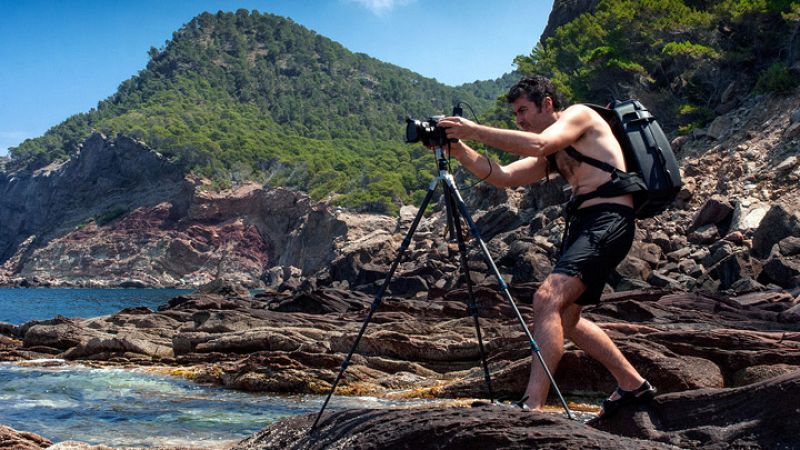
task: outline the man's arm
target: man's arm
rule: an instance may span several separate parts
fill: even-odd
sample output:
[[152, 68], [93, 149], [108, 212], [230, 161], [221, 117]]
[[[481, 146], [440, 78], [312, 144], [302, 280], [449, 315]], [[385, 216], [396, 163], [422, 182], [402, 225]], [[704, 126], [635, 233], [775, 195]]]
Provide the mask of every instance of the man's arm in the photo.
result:
[[591, 125], [591, 118], [588, 108], [582, 105], [575, 105], [563, 111], [558, 119], [541, 133], [496, 128], [477, 124], [467, 119], [460, 117], [448, 117], [440, 120], [437, 125], [446, 128], [447, 137], [457, 139], [475, 140], [496, 148], [519, 155], [540, 158], [564, 149], [578, 141]]
[[463, 166], [478, 178], [485, 179], [491, 184], [498, 187], [515, 187], [530, 184], [546, 177], [546, 162], [544, 158], [527, 157], [504, 166], [482, 155], [460, 141], [451, 144], [450, 153]]

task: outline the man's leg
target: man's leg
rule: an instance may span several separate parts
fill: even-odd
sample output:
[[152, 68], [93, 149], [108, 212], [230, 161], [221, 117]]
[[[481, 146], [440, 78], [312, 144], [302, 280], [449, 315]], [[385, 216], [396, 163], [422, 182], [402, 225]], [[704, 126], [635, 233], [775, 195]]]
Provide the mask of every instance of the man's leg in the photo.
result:
[[[557, 273], [548, 276], [536, 292], [533, 302], [533, 336], [540, 348], [541, 354], [550, 371], [554, 373], [563, 353], [564, 339], [565, 333], [572, 334], [574, 326], [579, 322], [580, 306], [573, 304], [586, 288], [579, 278]], [[525, 403], [532, 409], [539, 409], [545, 405], [550, 384], [549, 380], [538, 359], [534, 357], [532, 362], [530, 378], [525, 394], [528, 398]]]
[[594, 323], [584, 318], [580, 318], [576, 325], [567, 334], [567, 338], [594, 359], [601, 363], [612, 375], [616, 380], [620, 388], [624, 390], [634, 390], [642, 385], [644, 379], [625, 357], [605, 332]]

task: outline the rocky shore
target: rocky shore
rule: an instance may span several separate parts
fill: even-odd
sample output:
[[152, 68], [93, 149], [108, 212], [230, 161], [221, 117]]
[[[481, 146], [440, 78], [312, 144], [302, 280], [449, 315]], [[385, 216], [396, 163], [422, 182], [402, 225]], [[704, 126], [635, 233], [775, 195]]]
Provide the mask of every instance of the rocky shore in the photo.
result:
[[[586, 309], [586, 315], [608, 331], [621, 349], [662, 394], [649, 406], [609, 423], [589, 423], [607, 432], [687, 447], [708, 448], [734, 436], [755, 446], [769, 435], [782, 445], [790, 445], [779, 431], [796, 422], [800, 395], [800, 289], [767, 291], [728, 297], [669, 291], [634, 291], [607, 295], [601, 305]], [[131, 367], [145, 366], [240, 390], [280, 393], [326, 393], [373, 300], [363, 293], [329, 288], [291, 295], [271, 292], [254, 295], [228, 284], [218, 284], [203, 292], [177, 297], [155, 312], [145, 308], [127, 309], [110, 316], [87, 319], [63, 318], [1, 326], [0, 359], [8, 361], [53, 357], [95, 365]], [[487, 396], [473, 324], [466, 312], [464, 289], [422, 299], [388, 297], [378, 309], [336, 395], [368, 395], [398, 398], [483, 399]], [[517, 399], [524, 389], [530, 362], [530, 349], [504, 301], [488, 280], [477, 288], [482, 329], [496, 396]], [[607, 372], [571, 344], [554, 377], [575, 408], [590, 410], [616, 386]], [[516, 416], [507, 427], [520, 427], [526, 416], [488, 406], [464, 411], [342, 412], [325, 422], [330, 430], [387, 416], [400, 420], [421, 417], [417, 427], [407, 433], [424, 433], [464, 416], [483, 418], [495, 414]], [[519, 432], [543, 436], [568, 436], [586, 428], [584, 424], [536, 415], [529, 419], [542, 424]], [[523, 316], [532, 313], [528, 300], [536, 285], [514, 286]], [[642, 447], [607, 434], [590, 434], [597, 444], [619, 442], [623, 448], [661, 448], [654, 445]], [[244, 448], [283, 448], [279, 441], [270, 440]], [[513, 436], [502, 426], [485, 430], [491, 435]], [[283, 436], [283, 423], [268, 429]], [[560, 448], [575, 448], [565, 441]], [[760, 422], [757, 414], [769, 414]], [[291, 429], [302, 428], [296, 420]]]

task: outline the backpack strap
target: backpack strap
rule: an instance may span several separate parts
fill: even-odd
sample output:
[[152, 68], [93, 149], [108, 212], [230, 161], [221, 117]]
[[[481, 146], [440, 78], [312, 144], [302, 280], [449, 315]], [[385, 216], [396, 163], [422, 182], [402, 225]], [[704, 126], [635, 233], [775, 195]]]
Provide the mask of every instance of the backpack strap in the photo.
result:
[[612, 174], [616, 172], [623, 172], [615, 167], [607, 163], [585, 155], [581, 153], [571, 146], [568, 146], [565, 150], [571, 157], [581, 162], [583, 162], [602, 170]]
[[623, 172], [618, 170], [612, 174], [612, 179], [601, 185], [593, 191], [587, 193], [574, 196], [568, 202], [565, 209], [565, 214], [573, 214], [585, 201], [599, 197], [608, 198], [628, 194], [634, 194], [635, 197], [639, 193], [646, 191], [646, 185], [640, 176], [635, 173]]

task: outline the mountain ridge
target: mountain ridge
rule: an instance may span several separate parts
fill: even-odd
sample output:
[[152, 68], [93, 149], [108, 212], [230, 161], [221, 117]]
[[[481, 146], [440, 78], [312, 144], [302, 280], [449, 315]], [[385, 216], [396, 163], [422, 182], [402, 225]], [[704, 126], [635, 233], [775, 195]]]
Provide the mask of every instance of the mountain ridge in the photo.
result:
[[135, 76], [122, 82], [115, 94], [99, 102], [97, 108], [71, 117], [47, 131], [42, 137], [29, 140], [10, 150], [9, 169], [33, 169], [67, 157], [94, 129], [110, 136], [122, 133], [143, 141], [177, 163], [184, 170], [211, 179], [217, 188], [226, 188], [246, 180], [304, 189], [317, 200], [334, 193], [341, 205], [379, 212], [396, 211], [399, 205], [421, 196], [420, 188], [431, 174], [429, 153], [403, 143], [405, 116], [422, 118], [449, 112], [456, 101], [468, 101], [479, 115], [490, 107], [502, 90], [513, 82], [509, 76], [451, 87], [405, 69], [353, 51], [288, 19], [273, 15], [241, 10], [234, 13], [200, 14], [178, 30], [162, 49], [150, 48], [150, 62]]

